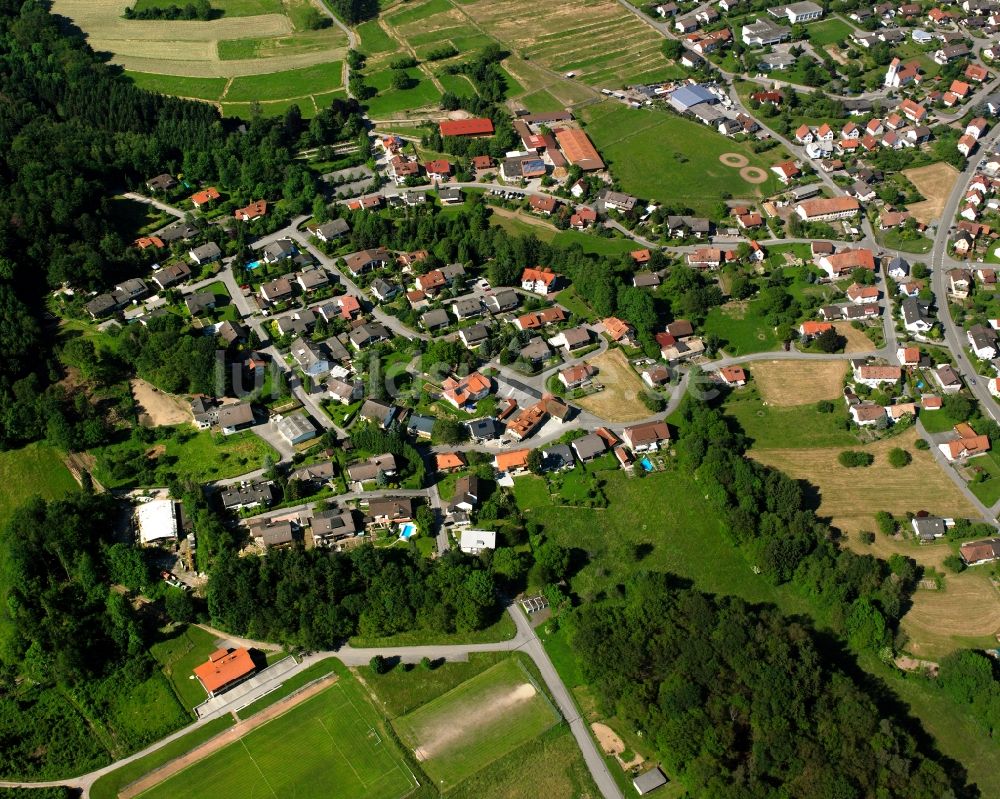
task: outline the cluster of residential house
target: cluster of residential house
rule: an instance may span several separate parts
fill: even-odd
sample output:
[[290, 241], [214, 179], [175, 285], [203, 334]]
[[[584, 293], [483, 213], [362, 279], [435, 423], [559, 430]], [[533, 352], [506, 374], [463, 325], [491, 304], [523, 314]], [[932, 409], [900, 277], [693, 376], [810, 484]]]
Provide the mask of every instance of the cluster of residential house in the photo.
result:
[[[578, 462], [587, 463], [611, 452], [622, 467], [628, 469], [633, 468], [637, 457], [643, 456], [669, 446], [671, 435], [668, 425], [662, 420], [637, 424], [625, 428], [620, 435], [602, 427], [572, 440], [569, 444], [555, 443], [541, 448], [543, 469], [550, 471], [558, 471], [571, 468]], [[528, 472], [530, 448], [502, 451], [495, 456], [493, 465], [501, 480]]]
[[993, 228], [980, 222], [985, 215], [1000, 213], [1000, 198], [997, 193], [1000, 188], [1000, 179], [995, 176], [1000, 170], [1000, 160], [992, 157], [985, 160], [983, 171], [977, 171], [969, 183], [960, 204], [958, 212], [959, 219], [955, 226], [951, 241], [953, 252], [960, 257], [968, 257], [988, 246], [997, 238]]

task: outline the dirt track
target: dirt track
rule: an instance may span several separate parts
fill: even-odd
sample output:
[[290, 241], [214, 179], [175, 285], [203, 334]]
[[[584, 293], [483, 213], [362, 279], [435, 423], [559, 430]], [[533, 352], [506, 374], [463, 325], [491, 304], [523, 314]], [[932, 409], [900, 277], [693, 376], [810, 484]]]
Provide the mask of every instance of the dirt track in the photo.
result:
[[119, 799], [131, 799], [172, 777], [195, 763], [208, 757], [228, 745], [237, 741], [254, 729], [283, 714], [334, 684], [339, 678], [335, 675], [330, 675], [308, 686], [245, 720], [239, 722], [222, 733], [184, 755], [167, 763], [123, 788], [119, 795]]

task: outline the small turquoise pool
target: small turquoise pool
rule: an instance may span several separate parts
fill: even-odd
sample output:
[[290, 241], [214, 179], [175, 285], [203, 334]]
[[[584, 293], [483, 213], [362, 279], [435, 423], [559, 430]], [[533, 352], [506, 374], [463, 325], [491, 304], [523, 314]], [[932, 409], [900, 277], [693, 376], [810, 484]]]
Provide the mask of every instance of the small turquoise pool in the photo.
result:
[[257, 260], [246, 264], [245, 268], [249, 270], [253, 270], [259, 268], [261, 264], [261, 260]]
[[647, 458], [643, 458], [640, 462], [641, 467], [647, 472], [651, 472], [654, 468], [652, 462]]
[[416, 528], [414, 523], [408, 522], [403, 525], [400, 529], [400, 533], [399, 535], [400, 539], [407, 540], [411, 537], [416, 534]]

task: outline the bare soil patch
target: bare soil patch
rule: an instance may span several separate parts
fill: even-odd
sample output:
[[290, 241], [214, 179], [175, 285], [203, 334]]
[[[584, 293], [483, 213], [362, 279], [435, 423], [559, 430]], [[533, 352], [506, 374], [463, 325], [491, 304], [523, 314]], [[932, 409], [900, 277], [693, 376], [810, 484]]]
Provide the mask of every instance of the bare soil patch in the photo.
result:
[[791, 406], [809, 404], [822, 400], [839, 398], [847, 366], [843, 361], [775, 360], [754, 362], [749, 367], [750, 373], [758, 388], [762, 399], [766, 404], [776, 406]]
[[749, 163], [749, 159], [744, 155], [737, 153], [724, 153], [719, 156], [719, 161], [724, 165], [736, 168], [741, 168], [746, 167]]
[[740, 175], [742, 179], [751, 184], [761, 184], [767, 181], [768, 175], [766, 171], [759, 167], [745, 166], [740, 171]]
[[840, 335], [844, 337], [847, 341], [845, 348], [845, 353], [868, 352], [872, 351], [876, 348], [874, 344], [864, 331], [855, 329], [850, 322], [842, 320], [833, 323], [834, 327]]
[[610, 350], [586, 362], [598, 369], [597, 379], [606, 387], [603, 391], [575, 401], [579, 406], [603, 419], [613, 422], [628, 422], [646, 418], [652, 415], [640, 398], [645, 387], [620, 350]]
[[191, 422], [193, 418], [189, 407], [185, 401], [176, 396], [162, 392], [151, 384], [141, 379], [134, 379], [130, 381], [134, 399], [140, 409], [139, 422], [145, 426], [159, 426], [176, 425]]
[[119, 794], [119, 799], [132, 799], [187, 768], [191, 765], [210, 756], [224, 747], [240, 739], [254, 729], [283, 714], [329, 687], [339, 679], [337, 675], [329, 675], [250, 717], [242, 721], [184, 755], [169, 762], [123, 788]]
[[913, 183], [916, 188], [925, 199], [925, 201], [908, 205], [909, 210], [918, 221], [928, 224], [940, 218], [947, 200], [960, 173], [949, 164], [940, 162], [926, 166], [912, 169], [903, 170], [902, 174]]
[[[806, 480], [818, 489], [820, 500], [818, 511], [820, 516], [830, 518], [834, 525], [851, 537], [861, 530], [875, 530], [874, 513], [883, 510], [902, 516], [907, 512], [923, 510], [946, 517], [977, 517], [978, 513], [934, 459], [930, 452], [916, 449], [913, 445], [917, 437], [916, 429], [911, 428], [900, 435], [852, 448], [870, 452], [875, 457], [873, 465], [865, 468], [845, 468], [836, 460], [844, 447], [800, 449], [753, 449], [750, 454], [756, 459], [781, 470], [793, 478]], [[894, 468], [888, 464], [888, 451], [899, 446], [911, 453], [912, 463], [904, 468]]]
[[826, 46], [825, 50], [834, 60], [843, 65], [847, 65], [849, 63], [848, 59], [844, 56], [836, 45], [832, 44]]
[[624, 761], [621, 756], [626, 747], [619, 735], [606, 725], [595, 721], [591, 727], [604, 753], [615, 757], [625, 771], [638, 766], [644, 762], [642, 757], [637, 754], [628, 761]]

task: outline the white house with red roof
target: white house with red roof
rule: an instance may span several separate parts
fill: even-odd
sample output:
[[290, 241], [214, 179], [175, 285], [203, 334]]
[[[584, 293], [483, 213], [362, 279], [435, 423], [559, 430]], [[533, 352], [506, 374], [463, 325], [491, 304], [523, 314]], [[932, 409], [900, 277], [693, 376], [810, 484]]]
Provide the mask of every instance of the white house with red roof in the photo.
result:
[[526, 291], [546, 296], [554, 291], [559, 279], [559, 275], [555, 273], [548, 267], [524, 268], [521, 279], [521, 288]]

